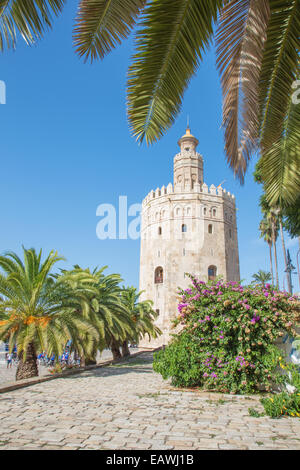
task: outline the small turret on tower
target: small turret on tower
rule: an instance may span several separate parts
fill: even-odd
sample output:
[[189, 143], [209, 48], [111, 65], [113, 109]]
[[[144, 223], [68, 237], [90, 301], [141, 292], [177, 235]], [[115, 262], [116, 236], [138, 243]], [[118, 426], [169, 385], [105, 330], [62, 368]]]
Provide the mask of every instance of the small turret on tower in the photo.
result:
[[187, 152], [191, 151], [195, 152], [199, 142], [191, 133], [190, 127], [188, 126], [186, 130], [186, 133], [179, 139], [178, 144], [180, 146], [181, 152], [187, 151]]
[[196, 150], [199, 142], [197, 138], [193, 136], [189, 126], [188, 126], [185, 134], [179, 139], [178, 144], [180, 147], [180, 153], [175, 156], [174, 163], [174, 188], [187, 189], [185, 190], [193, 189], [194, 185], [203, 183], [203, 158]]

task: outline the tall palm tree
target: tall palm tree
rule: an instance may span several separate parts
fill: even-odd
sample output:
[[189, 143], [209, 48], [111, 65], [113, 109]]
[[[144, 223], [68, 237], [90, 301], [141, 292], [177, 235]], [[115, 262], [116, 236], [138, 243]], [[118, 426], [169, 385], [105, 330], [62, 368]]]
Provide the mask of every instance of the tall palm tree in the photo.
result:
[[161, 330], [153, 323], [158, 316], [158, 314], [153, 309], [153, 303], [149, 300], [139, 301], [142, 292], [137, 292], [137, 289], [133, 287], [123, 288], [121, 291], [121, 298], [122, 302], [127, 308], [130, 313], [131, 318], [134, 324], [134, 328], [131, 334], [127, 335], [126, 339], [122, 342], [122, 357], [130, 355], [128, 344], [129, 341], [138, 343], [144, 336], [148, 335], [149, 339], [157, 337], [162, 334]]
[[23, 249], [24, 263], [15, 252], [8, 252], [0, 258], [0, 266], [5, 273], [0, 275], [0, 312], [1, 316], [0, 327], [0, 340], [9, 341], [10, 351], [16, 344], [19, 362], [16, 374], [16, 380], [37, 376], [38, 372], [36, 359], [39, 352], [46, 351], [50, 355], [55, 353], [56, 359], [61, 354], [68, 340], [72, 339], [75, 344], [80, 343], [80, 334], [84, 333], [93, 337], [97, 337], [97, 332], [88, 320], [78, 313], [78, 302], [74, 291], [56, 282], [51, 276], [51, 270], [57, 262], [64, 259], [52, 251], [42, 262], [42, 250], [38, 253], [33, 249]]
[[266, 215], [267, 220], [270, 224], [272, 236], [272, 243], [274, 251], [275, 274], [276, 276], [276, 285], [278, 289], [279, 287], [278, 266], [277, 247], [276, 242], [277, 244], [278, 232], [279, 229], [278, 224], [278, 220], [277, 215], [274, 211], [270, 210]]
[[259, 236], [268, 244], [269, 250], [270, 265], [271, 273], [272, 285], [274, 285], [273, 261], [272, 258], [272, 249], [273, 243], [272, 230], [271, 226], [269, 222], [265, 217], [261, 222], [259, 227], [261, 235]]

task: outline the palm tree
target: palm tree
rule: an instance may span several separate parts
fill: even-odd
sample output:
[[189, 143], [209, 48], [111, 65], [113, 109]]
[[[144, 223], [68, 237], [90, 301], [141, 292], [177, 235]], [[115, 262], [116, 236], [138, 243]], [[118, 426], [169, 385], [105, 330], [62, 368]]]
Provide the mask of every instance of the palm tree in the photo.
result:
[[127, 308], [120, 299], [120, 284], [122, 280], [118, 274], [111, 274], [106, 276], [102, 273], [106, 268], [106, 266], [100, 269], [96, 268], [92, 273], [89, 269], [83, 269], [75, 265], [72, 271], [63, 271], [59, 282], [69, 284], [77, 292], [77, 296], [81, 295], [81, 314], [90, 320], [99, 334], [99, 339], [93, 343], [89, 357], [81, 357], [81, 363], [84, 364], [95, 362], [96, 356], [98, 350], [102, 351], [107, 347], [111, 349], [114, 360], [121, 358], [120, 346], [127, 336], [132, 334], [134, 326]]
[[81, 0], [74, 32], [74, 40], [77, 53], [86, 60], [102, 59], [126, 37], [135, 25], [139, 14], [141, 18], [136, 35], [136, 50], [129, 70], [128, 87], [128, 116], [133, 135], [139, 140], [151, 143], [159, 139], [172, 124], [180, 111], [184, 93], [197, 69], [213, 37], [214, 25], [218, 19], [217, 38], [217, 63], [220, 73], [223, 92], [223, 123], [225, 130], [225, 146], [228, 163], [242, 182], [252, 153], [259, 148], [261, 152], [262, 172], [268, 199], [272, 205], [282, 202], [292, 204], [300, 192], [300, 144], [299, 133], [300, 107], [293, 104], [294, 83], [300, 77], [299, 68], [300, 37], [299, 33], [300, 15], [299, 0], [141, 0], [120, 2], [109, 0]]
[[260, 237], [265, 239], [263, 240], [268, 244], [269, 248], [270, 267], [271, 271], [271, 275], [272, 285], [274, 285], [273, 261], [272, 258], [272, 249], [273, 243], [272, 230], [271, 226], [269, 222], [265, 217], [261, 222], [259, 228], [261, 233]]
[[61, 354], [67, 341], [71, 339], [79, 348], [80, 334], [84, 333], [92, 337], [97, 337], [97, 333], [89, 321], [81, 316], [78, 312], [78, 302], [75, 292], [66, 286], [56, 282], [50, 274], [55, 264], [64, 258], [58, 256], [56, 252], [51, 251], [44, 261], [42, 261], [42, 250], [38, 253], [33, 249], [28, 250], [23, 247], [24, 262], [13, 252], [7, 252], [4, 256], [0, 256], [0, 266], [5, 274], [0, 274], [0, 312], [1, 316], [0, 327], [0, 340], [9, 341], [10, 351], [16, 344], [19, 362], [16, 374], [16, 380], [38, 376], [37, 359], [38, 352], [47, 351], [48, 355], [55, 354], [56, 358]]
[[121, 296], [122, 302], [126, 307], [130, 313], [131, 318], [134, 324], [134, 329], [132, 333], [126, 337], [122, 344], [122, 356], [125, 357], [130, 355], [128, 344], [129, 341], [138, 343], [145, 335], [148, 335], [149, 339], [157, 337], [162, 334], [161, 330], [153, 323], [158, 316], [158, 314], [152, 308], [153, 304], [150, 300], [138, 301], [143, 292], [137, 292], [136, 288], [132, 287], [124, 288], [121, 291]]
[[253, 274], [252, 277], [253, 278], [255, 283], [262, 284], [263, 286], [264, 287], [266, 283], [270, 281], [272, 278], [271, 274], [268, 272], [261, 270], [259, 270], [258, 273]]
[[277, 243], [278, 233], [278, 228], [279, 230], [278, 224], [278, 220], [277, 215], [274, 211], [270, 210], [266, 215], [266, 217], [269, 222], [271, 227], [272, 239], [272, 243], [274, 251], [275, 272], [276, 278], [276, 285], [278, 289], [279, 287], [278, 266], [277, 248], [276, 241]]

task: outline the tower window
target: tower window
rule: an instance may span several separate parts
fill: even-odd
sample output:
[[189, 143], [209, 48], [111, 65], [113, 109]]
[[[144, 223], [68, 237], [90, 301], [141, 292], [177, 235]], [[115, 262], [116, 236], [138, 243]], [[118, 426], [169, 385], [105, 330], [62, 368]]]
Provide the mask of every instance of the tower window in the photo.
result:
[[158, 235], [162, 235], [162, 229], [160, 226], [158, 229]]
[[216, 217], [216, 209], [213, 209], [212, 213], [213, 217]]
[[163, 268], [161, 267], [157, 267], [155, 271], [155, 284], [163, 283]]
[[208, 233], [211, 234], [213, 233], [213, 227], [211, 223], [208, 227]]
[[182, 233], [186, 233], [187, 231], [187, 227], [184, 223], [182, 226]]
[[159, 316], [160, 310], [159, 309], [156, 309], [156, 312]]
[[217, 267], [215, 266], [209, 266], [208, 271], [208, 280], [215, 280], [217, 275]]
[[204, 208], [203, 211], [203, 215], [206, 216], [207, 214], [207, 208]]

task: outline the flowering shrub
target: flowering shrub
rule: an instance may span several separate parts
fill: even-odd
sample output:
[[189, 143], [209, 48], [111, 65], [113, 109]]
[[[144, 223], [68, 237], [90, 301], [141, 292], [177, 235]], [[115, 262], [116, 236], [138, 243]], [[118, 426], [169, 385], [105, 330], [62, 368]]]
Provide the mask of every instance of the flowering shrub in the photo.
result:
[[287, 333], [293, 336], [296, 332], [292, 329], [298, 304], [295, 298], [276, 290], [268, 284], [264, 287], [258, 286], [243, 287], [237, 283], [220, 281], [206, 283], [192, 277], [192, 287], [181, 292], [181, 301], [178, 307], [179, 315], [174, 324], [181, 324], [182, 329], [165, 349], [155, 354], [154, 361], [154, 370], [162, 375], [165, 379], [171, 377], [173, 385], [178, 386], [200, 387], [228, 393], [252, 393], [263, 387], [269, 391], [273, 382], [283, 380], [278, 371], [282, 353], [274, 344], [275, 340]]

